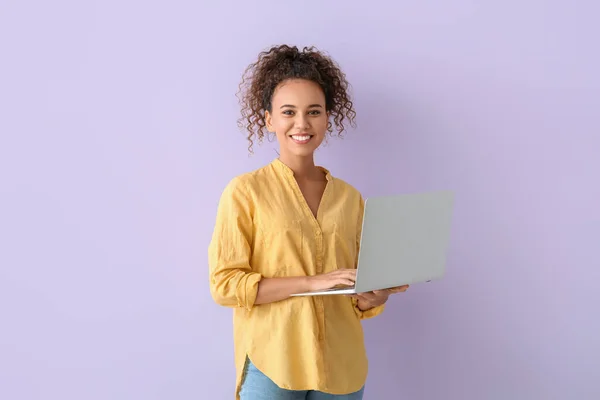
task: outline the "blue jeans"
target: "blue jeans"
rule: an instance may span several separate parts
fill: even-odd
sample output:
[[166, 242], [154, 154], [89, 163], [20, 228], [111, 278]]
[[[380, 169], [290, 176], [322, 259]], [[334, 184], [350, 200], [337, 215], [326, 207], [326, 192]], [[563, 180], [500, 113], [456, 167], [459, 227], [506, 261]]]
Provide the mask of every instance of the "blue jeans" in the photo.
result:
[[287, 390], [279, 387], [269, 378], [261, 372], [247, 358], [246, 362], [243, 381], [241, 386], [240, 395], [241, 400], [363, 400], [364, 387], [357, 392], [344, 395], [335, 395], [311, 390], [305, 391]]

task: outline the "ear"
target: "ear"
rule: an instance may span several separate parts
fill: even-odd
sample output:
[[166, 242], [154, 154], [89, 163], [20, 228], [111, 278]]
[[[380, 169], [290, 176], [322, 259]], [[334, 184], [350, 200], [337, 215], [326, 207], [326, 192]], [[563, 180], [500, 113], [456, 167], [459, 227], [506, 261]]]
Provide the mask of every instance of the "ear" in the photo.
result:
[[269, 111], [265, 111], [265, 124], [268, 131], [269, 132], [274, 132], [274, 130], [272, 124], [272, 117], [270, 112]]

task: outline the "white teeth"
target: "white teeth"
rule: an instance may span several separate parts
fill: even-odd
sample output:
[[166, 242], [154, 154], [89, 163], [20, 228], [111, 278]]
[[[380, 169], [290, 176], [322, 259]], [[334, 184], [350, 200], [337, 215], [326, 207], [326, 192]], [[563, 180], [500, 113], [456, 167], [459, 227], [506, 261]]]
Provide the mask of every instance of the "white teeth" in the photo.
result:
[[307, 135], [303, 136], [295, 135], [290, 136], [295, 140], [300, 141], [304, 141], [310, 139], [310, 136]]

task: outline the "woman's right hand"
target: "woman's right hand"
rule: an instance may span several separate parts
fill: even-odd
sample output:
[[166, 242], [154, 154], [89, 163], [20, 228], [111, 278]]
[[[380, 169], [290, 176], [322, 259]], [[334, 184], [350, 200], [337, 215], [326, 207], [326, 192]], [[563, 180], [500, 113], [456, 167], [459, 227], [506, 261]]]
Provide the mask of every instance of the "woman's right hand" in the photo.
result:
[[337, 270], [327, 273], [308, 277], [309, 289], [311, 291], [317, 291], [330, 289], [339, 286], [352, 286], [355, 284], [356, 274], [356, 269], [337, 269]]

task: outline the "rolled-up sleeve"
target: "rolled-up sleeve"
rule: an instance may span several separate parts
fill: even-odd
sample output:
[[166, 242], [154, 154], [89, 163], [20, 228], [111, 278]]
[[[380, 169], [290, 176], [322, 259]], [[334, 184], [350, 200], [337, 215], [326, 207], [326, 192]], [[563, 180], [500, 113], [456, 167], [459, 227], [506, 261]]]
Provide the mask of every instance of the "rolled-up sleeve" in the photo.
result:
[[358, 300], [352, 298], [353, 303], [355, 312], [358, 318], [362, 320], [372, 318], [382, 313], [385, 307], [385, 304], [363, 311], [358, 307]]
[[[385, 304], [363, 311], [358, 307], [358, 300], [353, 298], [352, 299], [354, 309], [356, 314], [359, 319], [366, 319], [374, 317], [382, 313], [385, 307]], [[361, 195], [359, 206], [359, 217], [357, 222], [356, 251], [356, 260], [355, 264], [357, 267], [358, 261], [358, 256], [360, 248], [361, 237], [363, 221], [365, 204], [364, 200]]]
[[252, 225], [253, 205], [245, 184], [239, 178], [235, 178], [227, 185], [220, 198], [214, 230], [208, 250], [210, 292], [215, 302], [220, 305], [228, 307], [243, 307], [249, 310], [253, 307], [257, 296], [259, 283], [262, 278], [261, 274], [253, 271], [250, 263], [253, 226]]

